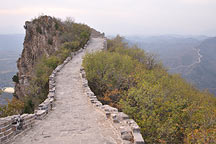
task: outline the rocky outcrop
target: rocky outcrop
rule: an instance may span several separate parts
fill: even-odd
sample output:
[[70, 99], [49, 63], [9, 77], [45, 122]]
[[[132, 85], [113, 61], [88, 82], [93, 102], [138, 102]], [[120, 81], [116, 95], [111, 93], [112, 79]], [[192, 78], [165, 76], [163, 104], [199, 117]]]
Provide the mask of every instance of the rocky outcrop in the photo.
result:
[[62, 26], [61, 22], [56, 19], [49, 16], [42, 16], [32, 21], [26, 21], [25, 24], [24, 28], [26, 29], [26, 34], [23, 46], [24, 48], [20, 57], [17, 62], [17, 66], [19, 71], [18, 75], [19, 81], [19, 83], [16, 83], [15, 90], [15, 96], [20, 99], [27, 95], [28, 91], [27, 88], [29, 84], [29, 81], [32, 75], [35, 65], [39, 59], [43, 56], [49, 56], [56, 52], [60, 47], [60, 36], [59, 36], [61, 32], [58, 28]]

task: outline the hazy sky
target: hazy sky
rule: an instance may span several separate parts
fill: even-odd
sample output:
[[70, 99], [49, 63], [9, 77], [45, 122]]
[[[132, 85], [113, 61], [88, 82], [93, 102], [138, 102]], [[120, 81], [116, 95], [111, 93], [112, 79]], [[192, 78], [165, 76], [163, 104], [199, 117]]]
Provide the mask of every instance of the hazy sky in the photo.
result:
[[169, 34], [194, 35], [207, 35], [216, 36], [216, 0], [0, 0], [0, 34], [17, 33], [24, 33], [23, 25], [26, 20], [30, 20], [35, 17], [43, 13], [49, 15], [65, 19], [65, 17], [73, 17], [75, 21], [85, 23], [107, 34], [136, 35], [146, 35]]

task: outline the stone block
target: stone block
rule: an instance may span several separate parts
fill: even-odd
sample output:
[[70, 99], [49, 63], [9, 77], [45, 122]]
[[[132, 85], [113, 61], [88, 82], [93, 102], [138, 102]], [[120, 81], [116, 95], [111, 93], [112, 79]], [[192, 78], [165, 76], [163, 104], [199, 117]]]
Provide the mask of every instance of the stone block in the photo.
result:
[[103, 104], [99, 101], [95, 101], [97, 102], [94, 104], [96, 107], [101, 107], [102, 105]]
[[7, 117], [5, 118], [1, 118], [0, 121], [0, 129], [4, 128], [4, 127], [9, 125], [12, 124], [12, 120], [11, 117]]
[[87, 96], [91, 98], [97, 98], [94, 94], [94, 93], [90, 91], [91, 92], [87, 92]]
[[113, 113], [115, 114], [111, 114], [111, 117], [114, 123], [119, 123], [120, 121], [117, 116], [117, 114]]
[[128, 119], [127, 122], [130, 126], [134, 124], [136, 124], [136, 122], [132, 119]]
[[2, 143], [6, 141], [8, 139], [7, 136], [5, 136], [0, 139], [0, 140]]
[[37, 110], [35, 114], [36, 114], [36, 119], [41, 119], [47, 114], [46, 110]]
[[123, 144], [133, 144], [131, 141], [123, 140]]
[[107, 111], [105, 111], [106, 117], [109, 118], [111, 117], [111, 113]]
[[49, 92], [48, 97], [49, 98], [54, 98], [55, 97], [55, 93], [53, 92]]
[[134, 139], [134, 143], [137, 144], [145, 144], [144, 140], [143, 139], [141, 134], [139, 133], [133, 133]]
[[121, 120], [125, 120], [129, 119], [129, 116], [122, 112], [119, 112], [118, 114], [118, 118], [119, 116]]
[[86, 78], [86, 74], [82, 72], [82, 74], [81, 72], [82, 78]]
[[10, 132], [12, 133], [8, 134], [7, 138], [8, 136], [8, 140], [9, 139], [16, 134], [14, 133], [16, 132]]
[[55, 87], [51, 88], [50, 87], [49, 92], [55, 92]]
[[118, 112], [118, 109], [112, 107], [108, 105], [103, 105], [102, 109], [104, 109], [104, 111], [113, 112]]
[[90, 100], [92, 104], [96, 104], [97, 102], [97, 100], [91, 99]]
[[53, 73], [56, 77], [57, 71], [55, 70], [53, 70], [52, 75]]
[[41, 103], [38, 107], [39, 110], [45, 110], [47, 112], [49, 108], [49, 103]]
[[131, 131], [125, 128], [124, 128], [120, 130], [122, 139], [125, 140], [129, 141], [133, 141], [133, 136]]
[[13, 132], [13, 130], [10, 126], [10, 128], [4, 132], [4, 136], [8, 136], [9, 134]]
[[26, 119], [24, 118], [28, 116], [28, 114], [22, 114], [20, 117], [22, 119]]
[[140, 128], [137, 124], [133, 124], [132, 126], [131, 124], [131, 128], [133, 131], [133, 133], [140, 133]]

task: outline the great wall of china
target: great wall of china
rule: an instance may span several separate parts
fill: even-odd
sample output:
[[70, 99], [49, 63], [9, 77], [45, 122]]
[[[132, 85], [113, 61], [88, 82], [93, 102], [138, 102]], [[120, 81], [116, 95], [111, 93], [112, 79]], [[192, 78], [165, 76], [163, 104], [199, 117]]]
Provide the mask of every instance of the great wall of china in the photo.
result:
[[84, 69], [81, 66], [82, 62], [82, 58], [86, 52], [92, 52], [104, 49], [106, 49], [106, 39], [101, 35], [99, 36], [93, 36], [84, 47], [78, 51], [71, 54], [66, 60], [53, 71], [49, 78], [49, 93], [47, 98], [44, 102], [40, 104], [37, 110], [35, 110], [34, 114], [26, 114], [9, 116], [4, 118], [0, 118], [0, 143], [5, 144], [7, 143], [12, 144], [63, 144], [144, 144], [144, 141], [140, 133], [140, 129], [134, 120], [130, 119], [127, 115], [110, 106], [102, 104], [88, 86], [88, 82], [86, 78]]

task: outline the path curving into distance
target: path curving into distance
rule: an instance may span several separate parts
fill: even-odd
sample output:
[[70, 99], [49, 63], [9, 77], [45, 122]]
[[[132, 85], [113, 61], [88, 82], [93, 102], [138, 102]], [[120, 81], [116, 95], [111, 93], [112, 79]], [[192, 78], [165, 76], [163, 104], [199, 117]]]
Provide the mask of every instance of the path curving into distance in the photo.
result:
[[[82, 88], [82, 84], [79, 71], [80, 71], [82, 60], [82, 58], [86, 52], [82, 52], [77, 55], [67, 64], [64, 67], [57, 75], [56, 96], [55, 109], [51, 112], [48, 115], [44, 120], [38, 120], [32, 129], [28, 131], [23, 133], [15, 138], [10, 144], [117, 144], [122, 143], [119, 135], [112, 126], [111, 121], [107, 120], [105, 115], [101, 112], [93, 107], [89, 101]], [[103, 48], [104, 38], [92, 38], [88, 46], [87, 47], [86, 51], [90, 52], [100, 50]]]

